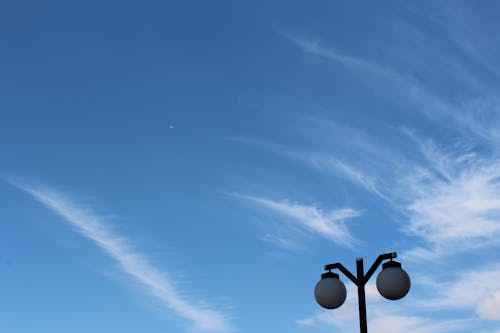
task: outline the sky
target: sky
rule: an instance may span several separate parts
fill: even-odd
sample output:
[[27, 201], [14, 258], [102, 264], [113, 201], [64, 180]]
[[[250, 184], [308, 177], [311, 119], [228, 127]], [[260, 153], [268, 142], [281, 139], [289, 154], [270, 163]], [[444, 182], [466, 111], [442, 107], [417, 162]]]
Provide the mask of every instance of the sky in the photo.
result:
[[347, 303], [335, 310], [323, 310], [314, 300], [313, 291], [325, 264], [339, 262], [354, 272], [356, 258], [364, 258], [366, 268], [382, 253], [395, 252], [413, 282], [408, 296], [395, 302], [380, 297], [371, 278], [366, 287], [368, 323], [370, 333], [500, 332], [500, 97], [500, 40], [499, 3], [495, 1], [203, 1], [16, 1], [0, 3], [0, 333], [151, 333], [358, 332], [356, 288], [343, 274], [340, 278], [347, 286]]

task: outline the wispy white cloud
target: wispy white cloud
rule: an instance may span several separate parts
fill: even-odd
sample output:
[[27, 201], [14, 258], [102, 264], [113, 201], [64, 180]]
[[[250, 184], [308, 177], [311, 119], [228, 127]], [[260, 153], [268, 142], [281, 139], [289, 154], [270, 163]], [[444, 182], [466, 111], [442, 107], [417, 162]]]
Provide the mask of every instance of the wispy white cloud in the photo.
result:
[[[444, 34], [448, 42], [455, 46], [452, 51], [465, 57], [475, 65], [494, 75], [500, 75], [500, 72], [497, 65], [497, 59], [495, 56], [498, 45], [498, 41], [491, 38], [490, 34], [478, 34], [475, 28], [478, 22], [485, 23], [480, 11], [472, 11], [465, 8], [444, 2], [436, 2], [429, 8], [425, 9], [409, 2], [406, 5], [411, 12], [432, 22], [441, 33]], [[494, 24], [488, 28], [498, 31], [496, 24]]]
[[396, 72], [380, 65], [360, 58], [343, 54], [331, 47], [326, 46], [321, 40], [320, 38], [303, 35], [292, 32], [288, 30], [280, 29], [278, 33], [292, 43], [307, 53], [313, 55], [323, 58], [323, 59], [339, 63], [352, 69], [366, 74], [369, 73], [376, 76], [388, 78], [392, 80], [399, 81], [402, 77]]
[[300, 158], [324, 170], [330, 170], [383, 199], [403, 215], [401, 230], [411, 236], [416, 237], [421, 241], [421, 245], [406, 250], [403, 254], [406, 258], [421, 259], [455, 254], [459, 252], [500, 244], [500, 160], [494, 154], [489, 156], [479, 153], [466, 140], [457, 140], [453, 146], [441, 147], [432, 140], [424, 140], [405, 128], [403, 132], [415, 143], [414, 149], [420, 153], [409, 159], [399, 156], [394, 152], [388, 152], [372, 143], [360, 150], [354, 150], [365, 158], [382, 161], [386, 164], [382, 167], [376, 163], [367, 162], [370, 168], [357, 168], [343, 162], [336, 156], [311, 153]]
[[[371, 60], [358, 57], [345, 55], [328, 45], [322, 42], [320, 38], [308, 36], [284, 30], [279, 30], [280, 35], [284, 37], [294, 45], [306, 53], [334, 63], [342, 65], [357, 73], [365, 78], [364, 83], [370, 84], [378, 89], [391, 89], [393, 94], [383, 94], [400, 100], [403, 95], [407, 103], [416, 103], [422, 105], [423, 101], [427, 107], [431, 107], [432, 110], [421, 109], [421, 111], [429, 115], [433, 112], [444, 112], [450, 110], [450, 105], [444, 100], [439, 98], [426, 89], [412, 76], [406, 73], [402, 73], [388, 66], [385, 66]], [[386, 84], [380, 84], [382, 80]], [[400, 93], [393, 93], [396, 91]]]
[[500, 161], [493, 157], [480, 157], [472, 151], [465, 149], [443, 151], [431, 140], [417, 140], [421, 150], [427, 162], [421, 165], [409, 168], [407, 173], [401, 176], [397, 193], [407, 203], [404, 209], [409, 219], [405, 229], [408, 234], [421, 238], [430, 247], [410, 250], [406, 255], [415, 257], [431, 252], [435, 255], [444, 255], [499, 244], [500, 226]]
[[[325, 211], [317, 207], [309, 205], [303, 205], [287, 201], [275, 201], [270, 199], [252, 196], [238, 194], [237, 197], [257, 204], [273, 212], [289, 218], [293, 225], [289, 224], [286, 226], [290, 233], [291, 227], [297, 227], [303, 232], [313, 235], [317, 235], [341, 245], [351, 247], [357, 242], [346, 225], [345, 220], [356, 217], [360, 215], [360, 211], [350, 208], [344, 208], [335, 210]], [[287, 238], [273, 236], [266, 236], [270, 239], [279, 241], [277, 245], [284, 242], [286, 246], [295, 243]]]
[[429, 333], [470, 331], [470, 328], [465, 325], [469, 321], [463, 320], [437, 320], [418, 316], [392, 315], [384, 315], [386, 316], [381, 316], [371, 321], [370, 331], [376, 333], [398, 333], [402, 332], [415, 333]]
[[[410, 237], [403, 255], [407, 259], [427, 259], [455, 255], [462, 252], [482, 253], [474, 251], [500, 245], [500, 115], [500, 104], [495, 83], [491, 79], [499, 74], [497, 69], [485, 75], [477, 75], [477, 70], [498, 67], [476, 47], [471, 32], [476, 35], [478, 31], [469, 31], [468, 38], [462, 38], [462, 30], [448, 31], [450, 21], [441, 21], [440, 26], [447, 32], [434, 40], [437, 45], [447, 37], [446, 44], [455, 46], [441, 50], [426, 44], [427, 51], [420, 52], [411, 47], [404, 50], [416, 53], [409, 58], [416, 61], [421, 56], [433, 55], [421, 62], [422, 69], [432, 63], [432, 70], [437, 70], [436, 83], [431, 74], [425, 83], [412, 74], [419, 67], [408, 61], [409, 67], [395, 67], [386, 62], [378, 62], [366, 57], [356, 57], [323, 42], [320, 38], [280, 31], [281, 35], [307, 55], [349, 69], [355, 76], [363, 76], [363, 84], [377, 83], [372, 91], [380, 92], [382, 98], [399, 103], [412, 112], [411, 120], [416, 127], [422, 126], [433, 138], [421, 138], [410, 130], [403, 129], [401, 139], [409, 150], [390, 153], [371, 142], [369, 137], [360, 137], [353, 131], [353, 137], [369, 142], [362, 150], [356, 142], [347, 142], [352, 152], [318, 150], [318, 145], [311, 145], [317, 151], [295, 156], [319, 169], [332, 171], [391, 203], [397, 212], [401, 230]], [[371, 321], [370, 331], [391, 332], [469, 332], [478, 330], [467, 326], [468, 321], [436, 321], [428, 319], [424, 309], [474, 309], [479, 318], [485, 320], [500, 320], [500, 290], [498, 282], [498, 266], [464, 272], [456, 278], [457, 272], [447, 272], [447, 282], [435, 288], [436, 298], [423, 300], [420, 308], [424, 316], [392, 311], [390, 317], [377, 310], [377, 318]], [[298, 321], [302, 325], [331, 324], [342, 332], [351, 332], [355, 322], [348, 328], [342, 326], [351, 319], [355, 307], [337, 310], [332, 314], [321, 314]], [[418, 45], [430, 39], [429, 32], [413, 27], [419, 36]], [[479, 36], [490, 48], [498, 42]], [[365, 165], [358, 163], [360, 154], [369, 161]], [[386, 140], [385, 146], [395, 146], [399, 143]], [[370, 163], [381, 159], [387, 164]], [[409, 54], [394, 54], [401, 59]], [[463, 28], [463, 20], [457, 20]]]
[[[343, 160], [339, 157], [333, 154], [320, 153], [308, 150], [303, 150], [272, 142], [250, 138], [237, 137], [239, 138], [232, 138], [232, 140], [245, 144], [267, 150], [290, 159], [303, 163], [320, 171], [331, 174], [343, 179], [347, 179], [354, 184], [361, 187], [386, 200], [390, 199], [380, 190], [381, 178], [369, 174], [349, 161]], [[376, 157], [380, 157], [381, 147], [374, 148], [367, 144], [367, 141], [359, 139], [362, 136], [353, 129], [347, 127], [342, 129], [336, 124], [323, 120], [321, 126], [327, 124], [329, 128], [334, 127], [335, 131], [330, 132], [333, 133], [347, 134], [350, 138], [350, 149], [358, 151], [361, 156], [371, 155], [378, 149], [378, 153]], [[316, 118], [303, 119], [312, 124], [318, 125], [320, 120]], [[333, 137], [338, 138], [334, 134], [330, 134], [330, 139]], [[364, 162], [367, 162], [365, 157]], [[390, 155], [388, 152], [386, 156]]]
[[294, 240], [293, 231], [289, 230], [285, 232], [281, 231], [277, 233], [268, 233], [261, 239], [264, 241], [278, 247], [286, 249], [293, 252], [304, 252], [306, 249], [301, 242], [295, 239]]
[[304, 160], [308, 161], [319, 169], [325, 171], [334, 173], [340, 177], [347, 179], [354, 183], [384, 199], [388, 198], [379, 188], [379, 180], [375, 177], [369, 175], [360, 169], [350, 164], [335, 157], [323, 154], [309, 154], [309, 157], [303, 157]]
[[399, 132], [400, 141], [406, 141], [404, 147], [410, 147], [411, 151], [402, 153], [395, 150], [389, 150], [366, 133], [344, 126], [325, 127], [316, 120], [308, 124], [316, 124], [314, 135], [324, 146], [325, 138], [320, 133], [324, 132], [333, 137], [332, 142], [336, 141], [335, 132], [341, 131], [342, 135], [350, 138], [349, 151], [327, 147], [331, 153], [302, 150], [284, 145], [262, 141], [243, 141], [277, 153], [310, 166], [319, 171], [330, 173], [347, 180], [389, 203], [401, 216], [400, 229], [420, 242], [418, 246], [406, 249], [402, 255], [407, 259], [422, 259], [456, 254], [461, 251], [466, 251], [500, 244], [500, 181], [500, 160], [494, 153], [489, 155], [479, 151], [472, 141], [459, 137], [451, 144], [440, 146], [432, 139], [424, 139], [408, 128], [394, 129], [395, 135]]
[[[387, 65], [382, 65], [369, 59], [346, 55], [327, 45], [318, 38], [282, 29], [278, 31], [280, 35], [308, 54], [346, 67], [364, 77], [363, 84], [370, 84], [372, 88], [382, 92], [383, 98], [391, 98], [394, 102], [404, 104], [406, 109], [415, 110], [435, 122], [439, 123], [452, 121], [461, 130], [470, 133], [487, 140], [494, 139], [498, 149], [500, 134], [496, 125], [500, 122], [498, 114], [500, 102], [496, 95], [496, 89], [490, 90], [487, 85], [474, 84], [481, 87], [480, 95], [474, 98], [470, 96], [462, 98], [451, 98], [436, 93], [432, 87], [421, 82], [412, 73], [410, 68], [407, 73]], [[463, 82], [465, 86], [474, 80], [460, 64], [456, 64], [453, 73], [469, 78]], [[441, 64], [449, 64], [453, 61], [448, 54], [439, 54]], [[477, 65], [484, 64], [478, 60]]]
[[474, 309], [476, 313], [481, 319], [492, 320], [500, 320], [500, 281], [498, 277], [500, 273], [500, 264], [496, 263], [488, 266], [474, 268], [473, 270], [460, 273], [458, 277], [452, 281], [445, 281], [431, 286], [435, 291], [436, 298], [432, 299], [427, 299], [420, 302], [422, 306], [431, 308], [464, 309]]
[[[370, 332], [377, 333], [399, 333], [403, 332], [414, 333], [464, 332], [471, 332], [471, 322], [469, 319], [457, 320], [451, 320], [431, 318], [425, 316], [413, 315], [409, 315], [409, 308], [402, 309], [376, 301], [372, 300], [369, 305], [369, 314], [368, 327]], [[334, 310], [322, 310], [311, 316], [296, 321], [296, 325], [308, 327], [333, 329], [337, 332], [342, 333], [350, 333], [356, 330], [359, 325], [358, 310], [354, 299], [352, 298], [339, 308]]]
[[454, 255], [461, 251], [468, 251], [500, 244], [500, 180], [500, 161], [495, 152], [490, 153], [479, 150], [473, 139], [459, 136], [450, 143], [441, 145], [429, 138], [423, 139], [416, 132], [405, 127], [394, 129], [394, 136], [399, 136], [399, 140], [406, 142], [403, 146], [407, 151], [390, 150], [367, 133], [352, 128], [310, 118], [308, 124], [314, 126], [314, 134], [303, 135], [314, 143], [314, 139], [318, 140], [324, 147], [327, 140], [322, 133], [327, 133], [331, 140], [330, 144], [335, 145], [338, 137], [349, 137], [349, 149], [326, 146], [328, 152], [300, 149], [270, 142], [247, 140], [241, 142], [275, 152], [286, 157], [306, 164], [320, 171], [330, 173], [347, 180], [389, 203], [401, 216], [401, 230], [418, 240], [418, 245], [405, 249], [402, 255], [407, 259], [418, 259]]
[[191, 303], [180, 295], [180, 291], [175, 288], [164, 272], [150, 264], [145, 256], [136, 251], [127, 239], [112, 231], [106, 224], [101, 217], [88, 208], [76, 203], [66, 195], [47, 187], [34, 187], [16, 184], [19, 188], [30, 194], [38, 201], [68, 222], [78, 233], [91, 240], [118, 263], [122, 270], [145, 287], [172, 312], [192, 322], [194, 331], [228, 332], [232, 330], [227, 316], [217, 311]]
[[500, 320], [500, 289], [498, 289], [487, 297], [481, 300], [477, 305], [476, 309], [476, 313], [482, 318], [492, 320]]

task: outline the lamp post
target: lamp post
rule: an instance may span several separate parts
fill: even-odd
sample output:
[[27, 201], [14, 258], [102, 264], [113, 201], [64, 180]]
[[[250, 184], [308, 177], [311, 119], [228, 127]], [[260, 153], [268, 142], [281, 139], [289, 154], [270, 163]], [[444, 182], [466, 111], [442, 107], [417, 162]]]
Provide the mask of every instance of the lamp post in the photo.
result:
[[385, 298], [392, 300], [396, 300], [400, 299], [406, 295], [410, 288], [410, 279], [407, 273], [401, 268], [401, 264], [392, 260], [398, 256], [395, 252], [378, 255], [379, 256], [365, 274], [364, 271], [363, 258], [356, 258], [356, 276], [349, 271], [340, 263], [329, 264], [324, 267], [328, 272], [321, 275], [321, 279], [316, 285], [314, 293], [316, 301], [323, 307], [329, 309], [333, 309], [339, 307], [344, 303], [346, 296], [346, 289], [338, 274], [331, 272], [332, 269], [338, 269], [357, 286], [358, 297], [360, 333], [367, 333], [366, 301], [365, 290], [365, 285], [376, 270], [384, 260], [390, 260], [382, 265], [382, 270], [377, 277], [376, 284], [379, 293]]

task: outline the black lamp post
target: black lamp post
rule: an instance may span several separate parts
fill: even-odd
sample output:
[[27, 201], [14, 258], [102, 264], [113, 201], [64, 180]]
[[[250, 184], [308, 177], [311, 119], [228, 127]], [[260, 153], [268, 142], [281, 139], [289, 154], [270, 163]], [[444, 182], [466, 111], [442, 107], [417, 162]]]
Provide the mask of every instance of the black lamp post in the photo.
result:
[[314, 291], [316, 300], [323, 308], [332, 309], [339, 307], [344, 303], [346, 296], [346, 289], [338, 274], [331, 272], [332, 269], [338, 269], [356, 285], [358, 290], [358, 297], [360, 333], [367, 333], [366, 301], [365, 290], [365, 285], [376, 270], [384, 260], [390, 260], [382, 265], [383, 269], [378, 275], [376, 283], [379, 293], [384, 297], [391, 300], [396, 300], [400, 299], [406, 295], [410, 288], [410, 279], [407, 273], [401, 267], [400, 263], [393, 261], [398, 255], [394, 252], [379, 255], [368, 271], [364, 274], [363, 258], [356, 259], [356, 265], [357, 271], [355, 276], [340, 263], [329, 264], [324, 267], [328, 272], [321, 275], [321, 279], [317, 284]]

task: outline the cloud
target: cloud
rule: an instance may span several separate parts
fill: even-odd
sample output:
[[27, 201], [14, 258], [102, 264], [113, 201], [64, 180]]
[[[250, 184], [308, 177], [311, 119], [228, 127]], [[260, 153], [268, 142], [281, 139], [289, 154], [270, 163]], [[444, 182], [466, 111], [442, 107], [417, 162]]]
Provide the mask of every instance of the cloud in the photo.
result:
[[370, 331], [376, 333], [398, 333], [402, 332], [415, 333], [426, 333], [449, 332], [464, 331], [464, 320], [435, 320], [433, 319], [415, 316], [395, 316], [385, 315], [377, 318], [371, 321]]
[[[381, 179], [363, 171], [352, 163], [331, 154], [319, 153], [308, 150], [303, 150], [272, 142], [250, 138], [237, 137], [230, 140], [267, 150], [287, 158], [303, 163], [320, 171], [335, 175], [340, 178], [348, 180], [354, 184], [361, 187], [386, 200], [389, 200], [387, 196], [383, 194], [379, 187]], [[328, 138], [325, 138], [324, 142], [335, 141], [340, 140], [344, 134], [350, 138], [349, 150], [356, 150], [361, 155], [365, 156], [372, 155], [377, 148], [379, 153], [383, 150], [380, 147], [374, 148], [369, 144], [367, 140], [363, 140], [364, 137], [362, 133], [351, 128], [330, 122], [324, 119], [308, 117], [302, 120], [314, 125], [323, 127], [327, 126]], [[359, 163], [361, 164], [368, 162], [366, 158]], [[388, 151], [384, 149], [388, 156], [391, 155]], [[380, 154], [375, 157], [380, 159]], [[316, 131], [317, 134], [322, 131]]]
[[485, 267], [481, 267], [459, 274], [458, 278], [451, 282], [436, 283], [433, 287], [436, 297], [432, 299], [421, 300], [420, 305], [433, 308], [460, 309], [468, 309], [473, 308], [478, 316], [482, 319], [491, 320], [500, 320], [500, 281], [498, 277], [500, 274], [500, 264], [496, 263]]
[[[423, 82], [415, 76], [413, 71], [418, 71], [419, 67], [412, 62], [400, 70], [389, 65], [383, 65], [369, 59], [346, 55], [327, 45], [319, 38], [297, 33], [282, 29], [277, 33], [307, 54], [311, 55], [335, 64], [339, 64], [363, 77], [362, 83], [369, 85], [372, 90], [380, 92], [383, 98], [390, 98], [394, 103], [403, 105], [405, 109], [415, 110], [435, 123], [452, 122], [463, 132], [472, 134], [488, 141], [494, 140], [497, 146], [500, 139], [500, 134], [498, 130], [500, 101], [497, 97], [496, 90], [491, 88], [491, 84], [480, 83], [475, 76], [470, 73], [475, 73], [475, 66], [483, 66], [485, 62], [476, 56], [471, 57], [470, 61], [475, 61], [473, 65], [461, 63], [457, 55], [446, 51], [433, 49], [434, 61], [440, 65], [439, 69], [444, 71], [443, 76], [452, 78], [459, 77], [453, 80], [461, 82], [462, 88], [467, 87], [468, 94], [462, 93], [457, 97], [445, 96], [436, 92], [437, 88]], [[406, 22], [398, 22], [398, 26], [414, 36], [418, 35], [423, 42], [429, 38]], [[450, 40], [457, 44], [457, 48], [461, 51], [468, 49], [458, 43], [459, 39], [455, 36], [449, 35]], [[399, 60], [408, 56], [407, 54], [399, 54]], [[474, 85], [473, 93], [469, 90]]]
[[[280, 144], [246, 139], [241, 142], [263, 148], [304, 164], [322, 172], [330, 173], [347, 180], [371, 193], [388, 203], [400, 216], [400, 230], [418, 241], [416, 246], [405, 249], [401, 255], [407, 259], [425, 260], [493, 246], [500, 245], [500, 160], [495, 152], [489, 153], [474, 145], [473, 140], [459, 136], [449, 143], [440, 145], [430, 138], [423, 139], [416, 132], [405, 127], [394, 128], [391, 136], [399, 136], [400, 145], [406, 150], [391, 149], [369, 134], [359, 130], [315, 118], [309, 119], [309, 124], [315, 126], [313, 132], [302, 136], [317, 148], [316, 141], [321, 142], [324, 151], [300, 149]], [[286, 209], [276, 203], [261, 201], [260, 203], [277, 211], [286, 212], [290, 215], [292, 208]], [[338, 137], [350, 137], [348, 149], [338, 146]], [[328, 134], [330, 141], [324, 137]]]
[[[479, 68], [491, 75], [500, 75], [495, 56], [496, 48], [498, 44], [497, 40], [492, 40], [488, 34], [478, 34], [474, 28], [478, 23], [485, 24], [484, 17], [480, 11], [470, 10], [466, 7], [461, 6], [457, 6], [443, 2], [435, 2], [431, 8], [424, 9], [420, 6], [414, 6], [410, 3], [406, 4], [411, 11], [436, 26], [439, 30], [454, 47], [453, 51], [461, 56], [474, 63], [476, 72]], [[496, 29], [495, 26], [490, 28]]]
[[[358, 165], [366, 165], [362, 168], [344, 163], [339, 157], [316, 153], [301, 156], [304, 161], [312, 161], [312, 165], [323, 170], [329, 170], [358, 185], [387, 202], [397, 211], [402, 214], [404, 221], [400, 228], [407, 235], [418, 238], [420, 245], [405, 250], [402, 256], [408, 259], [425, 259], [431, 257], [445, 256], [500, 244], [500, 161], [495, 154], [487, 155], [479, 151], [467, 141], [458, 139], [451, 145], [441, 147], [432, 140], [425, 140], [407, 129], [403, 129], [402, 133], [410, 138], [417, 153], [412, 155], [412, 159], [408, 159], [373, 143], [369, 136], [363, 139], [368, 142], [363, 148], [357, 149], [364, 145], [356, 144], [354, 151], [364, 157]], [[352, 161], [360, 158], [348, 156]], [[376, 163], [383, 160], [384, 166]]]
[[[363, 82], [379, 89], [387, 89], [390, 84], [390, 89], [394, 89], [405, 92], [406, 101], [409, 102], [408, 96], [412, 102], [421, 101], [423, 97], [427, 103], [437, 109], [443, 109], [448, 107], [444, 101], [431, 94], [421, 86], [415, 78], [407, 74], [404, 74], [388, 66], [384, 66], [373, 61], [357, 57], [346, 55], [323, 43], [320, 38], [308, 36], [280, 29], [279, 34], [304, 52], [328, 61], [332, 63], [339, 64], [368, 79]], [[386, 96], [392, 96], [401, 99], [401, 94], [386, 94]], [[380, 80], [385, 81], [385, 85], [380, 85]]]
[[485, 319], [496, 320], [500, 320], [500, 289], [497, 290], [489, 296], [483, 299], [478, 303], [476, 308], [476, 312], [481, 318]]
[[[314, 144], [315, 140], [319, 141], [329, 152], [302, 150], [284, 145], [262, 141], [242, 140], [241, 142], [263, 148], [304, 164], [322, 172], [330, 173], [349, 181], [388, 203], [400, 216], [400, 230], [418, 241], [416, 246], [405, 249], [401, 255], [406, 259], [425, 260], [493, 246], [500, 244], [500, 160], [495, 153], [488, 154], [476, 147], [470, 139], [459, 137], [449, 144], [439, 145], [433, 140], [420, 138], [416, 132], [406, 128], [394, 129], [393, 136], [398, 135], [405, 151], [390, 150], [370, 135], [349, 127], [313, 119], [309, 124], [315, 125], [314, 134], [303, 135]], [[275, 201], [255, 200], [267, 207], [288, 215], [298, 216], [297, 209], [293, 204], [285, 202], [280, 205]], [[342, 147], [330, 147], [322, 133], [326, 132], [330, 137], [332, 146], [337, 144], [337, 136], [351, 138], [348, 152]], [[309, 208], [309, 215], [321, 215], [320, 211]]]
[[388, 78], [393, 81], [397, 81], [401, 80], [401, 76], [397, 73], [388, 68], [379, 65], [373, 62], [367, 61], [363, 59], [343, 54], [330, 47], [326, 46], [319, 38], [302, 35], [281, 29], [277, 33], [298, 47], [306, 53], [320, 57], [327, 60], [341, 64], [366, 75], [368, 73], [375, 76]]
[[[371, 304], [369, 307], [369, 314], [368, 327], [370, 332], [375, 333], [399, 333], [403, 332], [412, 333], [429, 333], [452, 332], [470, 332], [469, 320], [438, 320], [420, 316], [403, 315], [397, 310], [393, 308], [389, 309], [385, 306], [378, 304]], [[336, 332], [343, 333], [350, 333], [356, 331], [359, 326], [358, 310], [356, 304], [345, 304], [341, 307], [334, 310], [323, 310], [313, 316], [295, 321], [299, 326], [312, 327], [327, 327], [329, 331], [332, 327]], [[393, 313], [388, 316], [387, 313]]]
[[[377, 62], [371, 59], [351, 56], [346, 52], [326, 44], [319, 38], [280, 31], [281, 35], [306, 54], [334, 65], [346, 68], [355, 76], [362, 77], [363, 84], [376, 82], [372, 90], [381, 94], [382, 98], [402, 105], [409, 112], [401, 117], [391, 114], [391, 119], [407, 119], [415, 127], [411, 130], [402, 129], [403, 136], [393, 134], [381, 137], [357, 136], [357, 129], [344, 136], [350, 139], [338, 141], [351, 149], [350, 153], [337, 149], [321, 149], [323, 138], [319, 125], [310, 132], [316, 137], [315, 152], [295, 156], [318, 169], [329, 170], [391, 203], [400, 222], [400, 229], [407, 237], [400, 237], [407, 247], [402, 256], [408, 259], [434, 260], [440, 257], [453, 256], [463, 252], [478, 253], [488, 247], [497, 248], [500, 243], [500, 105], [495, 82], [491, 78], [498, 75], [498, 69], [493, 75], [484, 69], [495, 67], [476, 45], [482, 42], [491, 50], [495, 44], [488, 35], [480, 36], [460, 19], [454, 22], [469, 32], [464, 40], [460, 31], [446, 31], [448, 20], [439, 25], [446, 33], [437, 29], [424, 30], [408, 25], [402, 28], [415, 28], [413, 32], [419, 34], [419, 39], [409, 34], [409, 39], [428, 48], [405, 48], [404, 53], [409, 51], [414, 54], [399, 53], [397, 46], [391, 45], [391, 56], [398, 57], [397, 68], [383, 58]], [[474, 309], [479, 318], [486, 320], [500, 320], [500, 286], [498, 282], [499, 270], [495, 266], [463, 273], [453, 282], [441, 284], [435, 289], [436, 299], [422, 300], [419, 310], [424, 312], [431, 302], [434, 309]], [[446, 321], [436, 322], [424, 316], [409, 316], [400, 312], [389, 312], [391, 317], [379, 312], [379, 317], [371, 321], [370, 331], [397, 332], [423, 332], [464, 331], [460, 321]], [[341, 316], [357, 309], [353, 308], [329, 315], [321, 314], [298, 321], [302, 325], [311, 326], [322, 322], [329, 323], [344, 332], [353, 331], [342, 326], [350, 319]], [[430, 64], [433, 72], [426, 76], [427, 82], [415, 77], [414, 73]], [[400, 147], [400, 141], [404, 141], [404, 148], [389, 155], [385, 147]], [[416, 133], [420, 127], [433, 137], [421, 139]], [[448, 280], [456, 278], [458, 272], [446, 272]], [[356, 138], [367, 143], [361, 150]], [[456, 11], [445, 10], [441, 13], [453, 16]], [[429, 30], [440, 36], [429, 36]], [[382, 160], [386, 165], [376, 164]], [[383, 141], [379, 146], [373, 143]], [[478, 330], [468, 328], [467, 332]], [[329, 134], [334, 131], [322, 131]]]
[[282, 233], [278, 234], [271, 233], [267, 233], [262, 239], [264, 241], [274, 245], [275, 246], [279, 247], [295, 252], [304, 252], [306, 249], [299, 241], [292, 239], [294, 237], [290, 236], [290, 231], [284, 235]]
[[406, 233], [420, 238], [428, 245], [427, 249], [419, 247], [411, 250], [405, 255], [412, 257], [425, 256], [427, 251], [437, 255], [455, 254], [459, 251], [465, 251], [499, 244], [500, 227], [500, 161], [494, 156], [489, 157], [480, 155], [469, 149], [462, 147], [455, 149], [450, 148], [442, 150], [431, 140], [424, 141], [416, 139], [426, 163], [410, 166], [407, 173], [399, 177], [400, 183], [396, 193], [406, 202], [404, 210], [408, 217], [408, 222], [404, 229]]
[[195, 305], [180, 296], [180, 292], [176, 290], [164, 273], [149, 263], [146, 257], [136, 251], [127, 239], [115, 233], [104, 223], [103, 219], [91, 210], [76, 203], [66, 196], [50, 188], [37, 188], [14, 184], [19, 188], [30, 194], [38, 201], [64, 219], [81, 235], [91, 240], [118, 263], [122, 270], [145, 287], [167, 308], [179, 316], [192, 322], [194, 331], [228, 332], [232, 330], [227, 317], [217, 311]]
[[[287, 201], [275, 201], [270, 199], [245, 195], [235, 195], [235, 196], [255, 203], [271, 211], [292, 219], [290, 220], [296, 223], [293, 225], [287, 225], [288, 230], [293, 226], [297, 227], [303, 232], [307, 232], [308, 234], [317, 235], [343, 246], [351, 247], [357, 242], [352, 235], [345, 223], [345, 219], [353, 218], [359, 216], [360, 212], [351, 208], [346, 208], [328, 211], [324, 211], [314, 206], [303, 205]], [[285, 240], [281, 237], [273, 237], [267, 236], [268, 238], [284, 242], [287, 246], [291, 241]]]
[[332, 156], [316, 154], [312, 154], [306, 158], [312, 164], [321, 170], [326, 170], [327, 172], [331, 172], [342, 178], [348, 179], [355, 184], [358, 185], [382, 198], [387, 200], [387, 196], [383, 194], [379, 188], [378, 179], [365, 173], [358, 168], [344, 161]]

